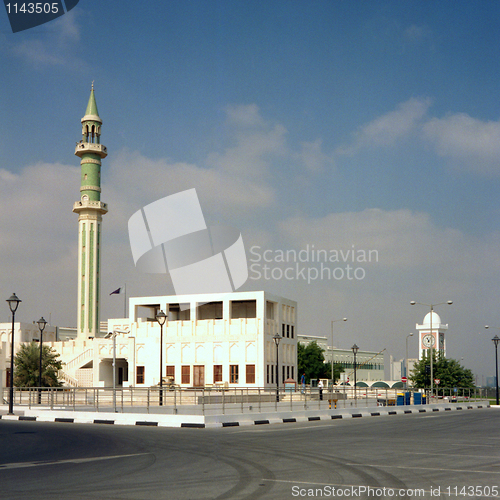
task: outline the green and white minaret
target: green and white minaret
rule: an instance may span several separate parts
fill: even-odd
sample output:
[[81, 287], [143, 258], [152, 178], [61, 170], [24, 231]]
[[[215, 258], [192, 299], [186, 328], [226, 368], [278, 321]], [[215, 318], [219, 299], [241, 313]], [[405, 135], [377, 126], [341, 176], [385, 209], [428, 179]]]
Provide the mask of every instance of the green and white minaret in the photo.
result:
[[76, 144], [75, 155], [81, 158], [81, 199], [73, 205], [73, 211], [79, 215], [78, 262], [78, 300], [77, 333], [79, 339], [98, 336], [99, 332], [100, 282], [100, 256], [102, 216], [108, 212], [107, 205], [100, 201], [101, 160], [107, 156], [107, 149], [100, 141], [102, 121], [98, 113], [93, 85], [85, 114], [81, 120], [82, 124], [82, 140]]

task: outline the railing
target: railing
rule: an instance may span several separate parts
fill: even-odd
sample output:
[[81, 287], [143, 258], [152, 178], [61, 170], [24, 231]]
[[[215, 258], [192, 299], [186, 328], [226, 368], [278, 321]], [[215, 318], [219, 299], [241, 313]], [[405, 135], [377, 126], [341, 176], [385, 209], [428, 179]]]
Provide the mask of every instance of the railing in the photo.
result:
[[[80, 411], [122, 412], [180, 414], [229, 414], [249, 412], [297, 411], [313, 409], [335, 409], [359, 407], [394, 406], [431, 403], [463, 403], [483, 400], [485, 395], [483, 389], [439, 389], [432, 398], [415, 390], [406, 391], [407, 396], [399, 389], [352, 388], [348, 387], [329, 389], [307, 388], [303, 390], [292, 391], [281, 389], [278, 395], [276, 389], [250, 388], [163, 388], [161, 398], [159, 387], [143, 388], [100, 388], [64, 387], [60, 388], [14, 388], [14, 406], [39, 407]], [[3, 388], [3, 401], [9, 401], [8, 388]]]

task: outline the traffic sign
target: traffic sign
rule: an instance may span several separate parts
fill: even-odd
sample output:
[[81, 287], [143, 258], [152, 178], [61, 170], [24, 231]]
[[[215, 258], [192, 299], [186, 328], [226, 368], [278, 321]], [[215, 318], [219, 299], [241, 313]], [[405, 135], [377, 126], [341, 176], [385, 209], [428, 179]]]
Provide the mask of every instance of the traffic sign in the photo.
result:
[[405, 376], [404, 375], [401, 379], [402, 382], [405, 383], [407, 382], [407, 377]]
[[440, 384], [440, 379], [434, 379], [435, 384], [438, 385]]

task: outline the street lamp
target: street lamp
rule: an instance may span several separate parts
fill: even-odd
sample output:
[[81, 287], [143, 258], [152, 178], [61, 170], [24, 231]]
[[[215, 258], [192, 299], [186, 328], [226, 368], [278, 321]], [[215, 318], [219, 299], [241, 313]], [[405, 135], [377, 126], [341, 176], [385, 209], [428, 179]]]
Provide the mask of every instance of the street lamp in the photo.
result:
[[[498, 407], [499, 403], [499, 391], [498, 370], [498, 343], [500, 342], [500, 338], [496, 334], [492, 340], [494, 342], [495, 348], [495, 356], [496, 378], [496, 404]], [[486, 329], [490, 328], [487, 324], [485, 327]], [[495, 328], [499, 329], [500, 331], [500, 328]]]
[[14, 373], [14, 331], [15, 313], [21, 300], [14, 294], [7, 300], [10, 309], [12, 313], [12, 324], [11, 347], [10, 375], [9, 405], [9, 415], [13, 415], [13, 403], [14, 391], [13, 387]]
[[341, 318], [343, 319], [333, 320], [331, 322], [331, 327], [332, 341], [331, 348], [332, 346], [331, 357], [331, 366], [332, 386], [333, 386], [335, 382], [334, 375], [333, 364], [334, 366], [334, 359], [333, 361], [334, 355], [333, 351], [334, 343], [334, 329], [333, 324], [337, 322], [343, 321], [347, 321], [347, 318]]
[[163, 356], [162, 358], [163, 350], [163, 326], [165, 323], [167, 316], [161, 309], [156, 316], [156, 321], [159, 323], [161, 332], [160, 339], [160, 389], [159, 402], [159, 406], [163, 406], [163, 375], [162, 377], [163, 371]]
[[276, 402], [279, 402], [279, 345], [281, 338], [281, 336], [277, 332], [273, 337], [273, 339], [276, 345]]
[[42, 362], [43, 340], [43, 332], [45, 328], [47, 323], [45, 319], [42, 316], [37, 322], [39, 330], [40, 330], [40, 345], [39, 368], [39, 392], [38, 403], [41, 404], [42, 378]]
[[359, 349], [359, 347], [355, 344], [354, 344], [351, 349], [352, 349], [354, 356], [354, 396], [356, 401], [357, 399], [356, 387], [357, 381], [356, 362], [356, 356]]
[[430, 348], [430, 395], [432, 399], [433, 393], [433, 381], [434, 383], [433, 374], [433, 349], [435, 341], [433, 333], [432, 322], [433, 310], [436, 306], [445, 304], [452, 305], [454, 301], [449, 300], [449, 301], [436, 304], [428, 304], [412, 301], [409, 303], [413, 306], [417, 304], [426, 306], [430, 308], [430, 332], [431, 338], [430, 345], [429, 350]]
[[406, 368], [405, 373], [406, 379], [405, 388], [409, 387], [408, 386], [408, 366], [409, 368], [408, 359], [408, 338], [411, 336], [413, 336], [413, 332], [411, 332], [406, 338]]

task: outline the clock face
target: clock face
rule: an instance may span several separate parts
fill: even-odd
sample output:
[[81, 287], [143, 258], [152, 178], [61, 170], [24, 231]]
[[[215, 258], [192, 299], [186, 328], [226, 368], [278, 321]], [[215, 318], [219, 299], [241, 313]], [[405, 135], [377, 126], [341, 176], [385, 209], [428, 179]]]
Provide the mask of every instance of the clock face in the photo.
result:
[[422, 340], [423, 345], [428, 348], [429, 347], [434, 346], [435, 343], [435, 339], [433, 335], [429, 334], [428, 334], [424, 336]]

